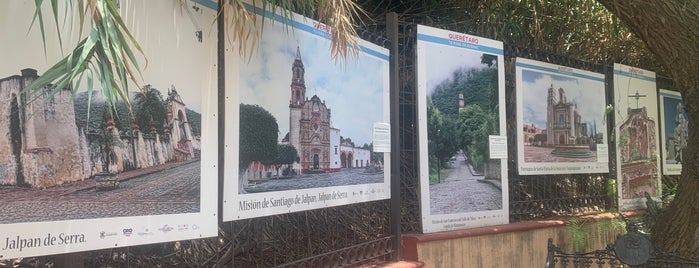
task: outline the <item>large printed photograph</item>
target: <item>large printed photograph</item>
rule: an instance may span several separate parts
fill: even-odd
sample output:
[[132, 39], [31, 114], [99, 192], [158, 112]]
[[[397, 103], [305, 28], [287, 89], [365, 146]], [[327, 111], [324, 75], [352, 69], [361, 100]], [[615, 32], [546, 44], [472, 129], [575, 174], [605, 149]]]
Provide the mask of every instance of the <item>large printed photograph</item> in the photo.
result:
[[688, 120], [683, 101], [680, 92], [660, 89], [659, 95], [660, 99], [661, 125], [663, 161], [663, 175], [680, 175], [684, 161], [683, 153], [687, 145], [688, 133]]
[[549, 174], [597, 173], [608, 172], [607, 129], [605, 114], [606, 108], [604, 75], [559, 65], [519, 58], [516, 61], [518, 115], [518, 172], [522, 175]]
[[[259, 43], [250, 61], [243, 60], [238, 74], [240, 86], [233, 92], [238, 100], [227, 109], [237, 109], [239, 129], [232, 129], [237, 135], [237, 162], [228, 162], [237, 168], [236, 172], [227, 173], [226, 179], [237, 184], [233, 205], [237, 211], [245, 211], [234, 217], [251, 217], [328, 206], [382, 198], [388, 194], [387, 156], [373, 149], [372, 133], [374, 122], [387, 122], [388, 108], [388, 50], [360, 40], [359, 53], [338, 61], [331, 57], [328, 27], [319, 23], [295, 14], [292, 21], [267, 21]], [[229, 183], [226, 190], [233, 186]]]
[[488, 225], [508, 220], [499, 213], [506, 210], [507, 182], [506, 174], [503, 170], [506, 162], [500, 159], [489, 159], [489, 135], [501, 135], [504, 131], [504, 107], [502, 90], [504, 86], [502, 50], [502, 44], [488, 39], [419, 26], [418, 31], [418, 69], [421, 164], [421, 178], [423, 231], [428, 232]]
[[659, 196], [661, 190], [660, 147], [658, 124], [658, 107], [657, 103], [658, 97], [656, 87], [655, 73], [645, 70], [615, 63], [614, 67], [615, 111], [615, 130], [617, 134], [617, 169], [618, 177], [617, 182], [619, 189], [619, 205], [622, 210], [644, 208], [646, 197], [654, 198]]
[[[68, 87], [57, 89], [52, 85], [32, 91], [27, 88], [63, 56], [55, 36], [47, 34], [46, 53], [37, 25], [27, 33], [34, 9], [34, 1], [14, 1], [1, 4], [3, 10], [15, 10], [19, 14], [0, 20], [0, 33], [8, 39], [3, 43], [4, 59], [0, 64], [0, 118], [0, 164], [0, 242], [0, 257], [5, 258], [40, 254], [92, 249], [216, 235], [214, 217], [203, 217], [216, 211], [215, 199], [202, 197], [201, 192], [216, 190], [216, 171], [213, 165], [201, 165], [215, 161], [215, 142], [206, 130], [214, 129], [201, 114], [216, 110], [207, 102], [215, 93], [215, 39], [195, 37], [197, 29], [189, 17], [173, 12], [175, 5], [121, 1], [121, 13], [139, 17], [145, 8], [151, 10], [132, 27], [149, 63], [143, 61], [142, 84], [129, 83], [128, 94], [131, 110], [124, 101], [118, 101], [115, 109], [110, 109], [98, 83], [85, 80], [74, 90]], [[34, 239], [48, 234], [55, 236], [70, 238], [57, 245], [33, 244]], [[192, 20], [213, 20], [215, 11], [206, 9], [193, 12]], [[78, 35], [67, 26], [63, 29], [64, 41]], [[177, 229], [175, 234], [164, 235], [179, 226], [188, 228]], [[178, 35], [176, 31], [187, 31], [186, 35]], [[148, 36], [148, 32], [160, 32], [155, 36]], [[182, 21], [173, 23], [173, 15]], [[17, 27], [17, 21], [24, 22], [23, 27]]]

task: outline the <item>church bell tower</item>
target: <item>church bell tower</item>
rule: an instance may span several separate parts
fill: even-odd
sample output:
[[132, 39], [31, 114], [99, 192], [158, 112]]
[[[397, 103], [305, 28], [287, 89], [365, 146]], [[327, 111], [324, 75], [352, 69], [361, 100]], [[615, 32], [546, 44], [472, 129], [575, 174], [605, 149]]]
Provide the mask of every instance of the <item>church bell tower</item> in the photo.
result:
[[290, 102], [290, 106], [294, 106], [297, 107], [302, 106], [305, 100], [306, 87], [305, 84], [304, 75], [305, 71], [301, 57], [300, 49], [297, 45], [297, 50], [296, 57], [292, 66], [291, 96]]

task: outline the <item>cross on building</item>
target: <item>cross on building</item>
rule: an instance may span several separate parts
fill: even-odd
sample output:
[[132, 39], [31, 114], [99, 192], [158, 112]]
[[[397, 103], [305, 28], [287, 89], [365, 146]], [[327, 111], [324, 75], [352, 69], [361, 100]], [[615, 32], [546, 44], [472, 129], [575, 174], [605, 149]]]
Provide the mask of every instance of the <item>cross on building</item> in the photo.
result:
[[632, 97], [635, 98], [636, 102], [636, 109], [640, 108], [639, 107], [639, 106], [638, 102], [640, 98], [645, 97], [647, 96], [645, 95], [643, 95], [639, 94], [638, 89], [634, 95], [628, 95], [628, 97]]

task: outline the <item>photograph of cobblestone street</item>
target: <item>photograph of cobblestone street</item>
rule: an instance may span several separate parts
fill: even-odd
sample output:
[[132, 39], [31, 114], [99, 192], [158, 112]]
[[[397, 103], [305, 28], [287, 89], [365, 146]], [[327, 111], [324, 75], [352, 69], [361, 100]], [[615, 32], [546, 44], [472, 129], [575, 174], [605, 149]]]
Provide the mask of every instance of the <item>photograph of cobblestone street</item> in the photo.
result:
[[[162, 90], [146, 84], [142, 92], [132, 92], [133, 112], [129, 112], [123, 103], [110, 111], [101, 93], [94, 93], [90, 98], [84, 90], [72, 96], [70, 90], [62, 90], [51, 96], [45, 88], [36, 93], [24, 92], [26, 85], [40, 76], [37, 70], [27, 68], [20, 71], [20, 75], [13, 75], [0, 79], [0, 87], [9, 101], [0, 103], [0, 115], [7, 122], [0, 125], [0, 133], [5, 133], [0, 140], [0, 224], [15, 223], [188, 213], [200, 212], [200, 193], [201, 115], [186, 105], [174, 85]], [[194, 104], [198, 100], [190, 99]]]
[[184, 163], [170, 163], [156, 167], [127, 172], [119, 174], [120, 179], [119, 188], [111, 191], [95, 191], [95, 181], [91, 179], [45, 189], [31, 188], [12, 186], [0, 186], [0, 224], [47, 221], [152, 215], [191, 213], [200, 212], [200, 161], [191, 161]]

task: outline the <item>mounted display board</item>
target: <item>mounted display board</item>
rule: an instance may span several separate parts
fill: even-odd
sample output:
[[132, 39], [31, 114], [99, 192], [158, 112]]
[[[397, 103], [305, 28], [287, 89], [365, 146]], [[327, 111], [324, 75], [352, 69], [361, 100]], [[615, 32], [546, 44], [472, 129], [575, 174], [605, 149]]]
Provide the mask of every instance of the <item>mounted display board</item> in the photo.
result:
[[688, 133], [688, 120], [680, 92], [660, 89], [659, 96], [660, 97], [661, 129], [660, 133], [662, 137], [663, 175], [681, 175], [683, 159], [683, 152], [687, 145]]
[[217, 236], [217, 200], [215, 195], [207, 194], [217, 192], [216, 55], [216, 34], [204, 34], [199, 41], [197, 37], [197, 21], [214, 21], [215, 11], [208, 9], [192, 10], [191, 16], [183, 15], [176, 1], [119, 1], [119, 12], [143, 49], [148, 65], [140, 54], [136, 55], [142, 68], [142, 85], [146, 93], [140, 93], [135, 85], [128, 84], [134, 112], [130, 114], [122, 101], [118, 106], [118, 113], [109, 115], [97, 82], [91, 97], [87, 93], [88, 80], [83, 81], [74, 96], [66, 89], [50, 97], [47, 89], [31, 92], [26, 87], [73, 48], [78, 38], [77, 11], [61, 27], [63, 34], [63, 53], [59, 46], [49, 4], [45, 4], [46, 48], [45, 53], [39, 27], [36, 23], [28, 32], [35, 10], [34, 1], [0, 1], [0, 22], [3, 58], [0, 62], [0, 174], [0, 259], [53, 254]]
[[655, 73], [645, 70], [619, 64], [614, 64], [615, 130], [617, 141], [617, 179], [619, 202], [619, 206], [621, 210], [635, 209], [645, 207], [645, 193], [654, 198], [659, 196], [661, 190], [660, 175], [660, 148], [658, 126], [658, 115], [656, 83]]
[[[227, 70], [226, 115], [226, 154], [224, 200], [224, 221], [265, 216], [390, 198], [390, 154], [372, 150], [373, 123], [389, 123], [388, 50], [358, 39], [358, 54], [336, 62], [331, 56], [330, 30], [328, 26], [293, 13], [275, 14], [268, 12], [265, 16], [264, 29], [250, 60], [239, 57]], [[261, 10], [246, 6], [258, 15], [258, 22], [262, 21]]]
[[609, 171], [607, 131], [605, 116], [606, 103], [604, 75], [574, 68], [521, 58], [516, 58], [517, 120], [518, 171], [520, 175], [589, 173], [603, 173]]
[[489, 152], [489, 140], [498, 141], [492, 148], [504, 148], [506, 139], [492, 139], [490, 135], [506, 136], [505, 122], [504, 65], [502, 42], [465, 34], [418, 25], [417, 40], [417, 67], [420, 173], [421, 210], [424, 233], [508, 223], [508, 194], [507, 159], [492, 159]]

